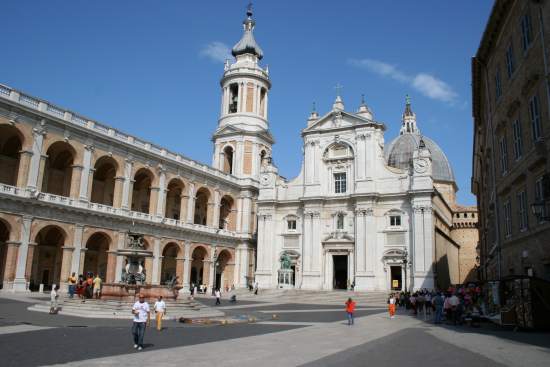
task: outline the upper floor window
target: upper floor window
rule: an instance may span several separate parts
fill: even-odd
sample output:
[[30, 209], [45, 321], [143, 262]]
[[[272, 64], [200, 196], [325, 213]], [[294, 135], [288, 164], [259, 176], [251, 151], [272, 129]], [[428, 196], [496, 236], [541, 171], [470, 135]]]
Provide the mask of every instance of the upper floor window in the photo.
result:
[[521, 19], [522, 46], [523, 50], [526, 51], [532, 42], [533, 40], [532, 27], [531, 18], [530, 14], [525, 14]]
[[504, 219], [504, 224], [505, 236], [508, 237], [512, 235], [512, 217], [511, 204], [510, 200], [507, 200], [503, 205]]
[[528, 219], [527, 204], [527, 200], [526, 191], [524, 190], [519, 192], [518, 192], [517, 196], [518, 206], [518, 219], [519, 227], [520, 231], [525, 231], [528, 227]]
[[346, 193], [347, 189], [347, 180], [346, 173], [335, 173], [334, 176], [334, 181], [335, 193]]
[[296, 230], [296, 219], [288, 219], [287, 222], [287, 229], [290, 230]]
[[342, 213], [338, 213], [337, 218], [336, 226], [337, 230], [343, 230], [344, 228], [344, 214]]
[[515, 62], [513, 50], [513, 45], [511, 42], [506, 51], [506, 56], [507, 72], [508, 78], [511, 78], [515, 70]]
[[391, 215], [390, 218], [390, 226], [401, 226], [401, 216], [399, 215]]
[[522, 139], [521, 124], [519, 119], [513, 122], [512, 127], [513, 134], [514, 150], [514, 157], [517, 161], [518, 160], [522, 157], [523, 151], [523, 144]]
[[[544, 184], [543, 177], [539, 177], [535, 182], [535, 202], [539, 203], [543, 203], [545, 198], [544, 195]], [[547, 217], [547, 214], [546, 205], [543, 205], [542, 209], [542, 213], [539, 218], [539, 222], [543, 222], [543, 217]]]
[[500, 71], [498, 67], [497, 68], [495, 75], [495, 95], [497, 100], [501, 97], [502, 93], [502, 88]]
[[501, 174], [503, 175], [507, 173], [508, 169], [508, 165], [507, 148], [506, 139], [505, 135], [501, 137], [499, 144], [500, 148]]
[[534, 141], [538, 141], [542, 136], [542, 132], [540, 118], [540, 112], [538, 96], [536, 95], [530, 99], [529, 104], [529, 114], [531, 122], [532, 128], [532, 136]]

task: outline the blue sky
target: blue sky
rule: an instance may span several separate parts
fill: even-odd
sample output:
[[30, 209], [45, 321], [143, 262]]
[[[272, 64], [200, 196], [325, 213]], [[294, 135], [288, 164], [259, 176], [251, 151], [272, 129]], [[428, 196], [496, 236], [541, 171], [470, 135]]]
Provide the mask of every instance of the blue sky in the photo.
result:
[[[200, 161], [210, 164], [212, 152], [211, 135], [217, 125], [220, 98], [219, 79], [223, 71], [222, 59], [226, 46], [231, 47], [240, 39], [247, 0], [218, 1], [66, 0], [3, 0], [0, 4], [3, 25], [0, 37], [3, 50], [0, 60], [0, 82], [78, 112], [90, 118], [156, 143]], [[300, 131], [304, 126], [314, 100], [321, 115], [329, 110], [335, 97], [335, 84], [343, 84], [342, 96], [349, 112], [357, 109], [362, 93], [377, 119], [387, 125], [386, 144], [398, 134], [405, 95], [410, 94], [421, 132], [437, 142], [448, 156], [454, 168], [460, 190], [457, 197], [462, 204], [475, 204], [475, 198], [470, 192], [472, 132], [470, 76], [470, 60], [476, 51], [493, 2], [489, 0], [364, 1], [261, 0], [254, 2], [255, 36], [265, 55], [261, 63], [269, 65], [273, 85], [270, 95], [269, 120], [275, 139], [274, 158], [281, 174], [289, 178], [295, 176], [300, 169], [301, 145]]]

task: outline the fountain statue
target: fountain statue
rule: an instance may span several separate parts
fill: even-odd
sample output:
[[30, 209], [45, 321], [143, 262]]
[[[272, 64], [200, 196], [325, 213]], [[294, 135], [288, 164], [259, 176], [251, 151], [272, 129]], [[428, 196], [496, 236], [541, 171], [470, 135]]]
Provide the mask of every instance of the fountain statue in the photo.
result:
[[146, 258], [153, 258], [153, 252], [147, 248], [145, 244], [144, 235], [136, 233], [129, 232], [127, 236], [126, 244], [124, 248], [115, 250], [117, 258], [123, 257], [125, 263], [121, 270], [120, 282], [116, 283], [105, 283], [102, 289], [102, 298], [107, 299], [122, 299], [131, 300], [135, 298], [137, 294], [144, 294], [146, 298], [155, 298], [162, 295], [166, 299], [173, 299], [177, 298], [178, 292], [182, 287], [176, 283], [166, 286], [158, 284], [151, 284], [147, 283]]

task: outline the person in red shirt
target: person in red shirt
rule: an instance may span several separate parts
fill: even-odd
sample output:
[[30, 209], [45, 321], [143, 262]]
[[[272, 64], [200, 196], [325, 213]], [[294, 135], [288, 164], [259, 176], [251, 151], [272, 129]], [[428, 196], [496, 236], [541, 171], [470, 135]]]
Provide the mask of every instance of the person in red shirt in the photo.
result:
[[354, 323], [354, 316], [353, 316], [355, 309], [356, 303], [351, 299], [353, 298], [348, 298], [348, 299], [345, 304], [346, 306], [346, 311], [348, 319], [348, 325], [353, 325]]

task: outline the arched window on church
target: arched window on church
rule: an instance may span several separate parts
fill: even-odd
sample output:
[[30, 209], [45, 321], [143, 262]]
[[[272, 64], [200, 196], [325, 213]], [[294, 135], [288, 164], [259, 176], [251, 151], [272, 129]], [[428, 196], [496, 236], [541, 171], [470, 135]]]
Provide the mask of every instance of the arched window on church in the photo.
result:
[[261, 116], [265, 117], [265, 106], [267, 91], [265, 88], [262, 88], [260, 92], [260, 110], [259, 112]]

